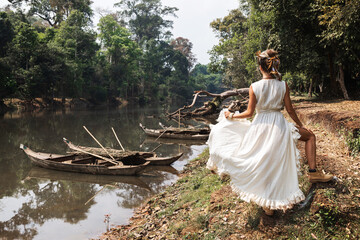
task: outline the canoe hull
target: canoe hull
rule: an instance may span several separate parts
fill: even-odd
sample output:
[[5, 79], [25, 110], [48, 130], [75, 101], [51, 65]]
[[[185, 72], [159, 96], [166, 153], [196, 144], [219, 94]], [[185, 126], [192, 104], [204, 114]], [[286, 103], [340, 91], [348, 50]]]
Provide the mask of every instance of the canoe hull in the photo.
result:
[[159, 157], [147, 158], [145, 160], [150, 162], [149, 165], [160, 166], [165, 166], [170, 165], [174, 162], [178, 160], [183, 154], [184, 153], [181, 153], [177, 155], [172, 157], [162, 157], [164, 158]]
[[140, 166], [129, 167], [125, 167], [112, 169], [108, 167], [104, 166], [92, 165], [72, 164], [60, 163], [47, 160], [37, 159], [33, 157], [29, 156], [32, 163], [37, 166], [49, 169], [62, 171], [82, 173], [100, 175], [117, 175], [128, 176], [137, 175], [141, 173], [145, 168], [148, 163]]
[[55, 155], [51, 154], [34, 152], [29, 148], [25, 147], [24, 151], [34, 165], [45, 168], [55, 170], [72, 172], [101, 175], [119, 175], [126, 176], [137, 175], [141, 173], [146, 167], [150, 163], [147, 161], [142, 164], [134, 165], [114, 166], [110, 166], [94, 164], [83, 164], [64, 162], [58, 160], [62, 158], [72, 159], [70, 158], [76, 155]]
[[179, 139], [190, 140], [207, 140], [209, 135], [207, 134], [198, 134], [192, 135], [182, 134], [166, 133], [162, 134], [162, 136], [160, 132], [157, 132], [146, 129], [147, 130], [144, 130], [146, 135], [152, 137], [158, 137], [161, 135], [161, 138]]

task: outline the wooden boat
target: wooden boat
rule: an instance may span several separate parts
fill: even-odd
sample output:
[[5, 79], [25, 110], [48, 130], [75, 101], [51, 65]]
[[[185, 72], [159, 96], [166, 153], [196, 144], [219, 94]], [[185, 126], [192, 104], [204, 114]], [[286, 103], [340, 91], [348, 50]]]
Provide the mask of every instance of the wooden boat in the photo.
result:
[[[180, 153], [174, 156], [166, 157], [157, 157], [156, 153], [155, 152], [151, 152], [125, 151], [115, 149], [107, 148], [106, 147], [106, 151], [110, 153], [111, 156], [118, 159], [129, 158], [134, 159], [138, 159], [141, 161], [150, 161], [149, 165], [169, 165], [171, 164], [180, 158], [183, 154], [184, 153]], [[75, 151], [74, 153], [80, 154], [78, 153], [85, 152], [90, 153], [102, 156], [110, 156], [101, 148], [92, 147], [78, 146], [74, 145], [72, 142], [65, 138], [63, 138], [63, 140], [71, 150]]]
[[149, 129], [145, 127], [140, 123], [139, 125], [143, 130], [147, 136], [161, 138], [165, 138], [193, 140], [207, 140], [210, 132], [210, 128], [178, 128], [170, 127], [162, 129]]
[[41, 167], [56, 170], [72, 172], [85, 173], [89, 174], [110, 175], [123, 175], [125, 176], [136, 175], [142, 172], [150, 162], [145, 160], [128, 158], [124, 158], [120, 160], [114, 159], [118, 164], [116, 165], [109, 161], [103, 160], [104, 158], [99, 158], [95, 156], [91, 155], [83, 154], [71, 154], [65, 155], [46, 153], [39, 152], [35, 152], [30, 149], [22, 144], [21, 143], [20, 147], [26, 154], [30, 159], [33, 164]]

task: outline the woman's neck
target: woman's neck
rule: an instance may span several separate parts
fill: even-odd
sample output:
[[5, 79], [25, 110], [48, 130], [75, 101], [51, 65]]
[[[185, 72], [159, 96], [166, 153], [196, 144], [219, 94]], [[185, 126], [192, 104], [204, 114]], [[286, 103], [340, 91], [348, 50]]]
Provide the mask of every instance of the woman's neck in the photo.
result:
[[263, 79], [273, 79], [275, 78], [271, 75], [267, 74], [263, 74]]

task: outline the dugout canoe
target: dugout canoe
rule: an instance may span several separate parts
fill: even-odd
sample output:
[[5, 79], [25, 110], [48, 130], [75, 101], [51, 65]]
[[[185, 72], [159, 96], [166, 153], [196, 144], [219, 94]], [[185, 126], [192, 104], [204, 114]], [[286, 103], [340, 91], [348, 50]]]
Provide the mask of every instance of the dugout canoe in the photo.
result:
[[[121, 159], [126, 158], [130, 158], [135, 160], [137, 159], [140, 161], [149, 161], [149, 165], [170, 165], [181, 157], [183, 154], [182, 152], [176, 155], [168, 157], [158, 157], [155, 152], [147, 152], [131, 151], [125, 150], [127, 151], [118, 150], [116, 149], [106, 148], [106, 151], [112, 156], [115, 158]], [[71, 150], [75, 151], [75, 153], [87, 152], [90, 153], [98, 155], [107, 157], [109, 156], [102, 148], [90, 147], [75, 145], [72, 142], [65, 138], [63, 138], [63, 140]]]
[[139, 125], [143, 130], [147, 136], [159, 138], [181, 139], [186, 140], [207, 140], [210, 132], [210, 128], [176, 128], [172, 127], [161, 129], [151, 129], [147, 128], [140, 123]]
[[64, 155], [48, 153], [36, 152], [33, 151], [29, 148], [21, 144], [20, 147], [25, 153], [29, 158], [34, 165], [45, 168], [50, 169], [62, 171], [84, 173], [90, 174], [105, 175], [117, 175], [126, 176], [137, 175], [141, 173], [146, 167], [151, 162], [143, 160], [128, 158], [124, 158], [120, 160], [115, 159], [116, 165], [109, 161], [105, 160], [101, 157], [99, 158], [95, 156], [91, 155], [83, 154], [70, 154]]

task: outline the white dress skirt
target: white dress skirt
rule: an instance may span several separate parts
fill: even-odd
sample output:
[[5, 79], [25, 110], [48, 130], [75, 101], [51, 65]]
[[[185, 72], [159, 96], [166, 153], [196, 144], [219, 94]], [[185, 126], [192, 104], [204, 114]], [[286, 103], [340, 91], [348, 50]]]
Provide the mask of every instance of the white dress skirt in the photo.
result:
[[266, 80], [264, 79], [251, 84], [257, 101], [256, 108], [256, 115], [252, 122], [244, 119], [226, 119], [224, 115], [224, 110], [221, 111], [216, 125], [212, 125], [208, 141], [210, 157], [207, 163], [207, 168], [216, 171], [219, 175], [228, 174], [231, 180], [231, 186], [234, 192], [236, 192], [242, 200], [249, 202], [253, 202], [263, 207], [285, 210], [290, 208], [297, 203], [304, 200], [304, 193], [299, 189], [298, 182], [299, 151], [296, 146], [296, 142], [300, 137], [298, 130], [293, 123], [289, 123], [280, 112], [284, 105], [284, 98], [286, 90], [285, 82], [274, 79]]

